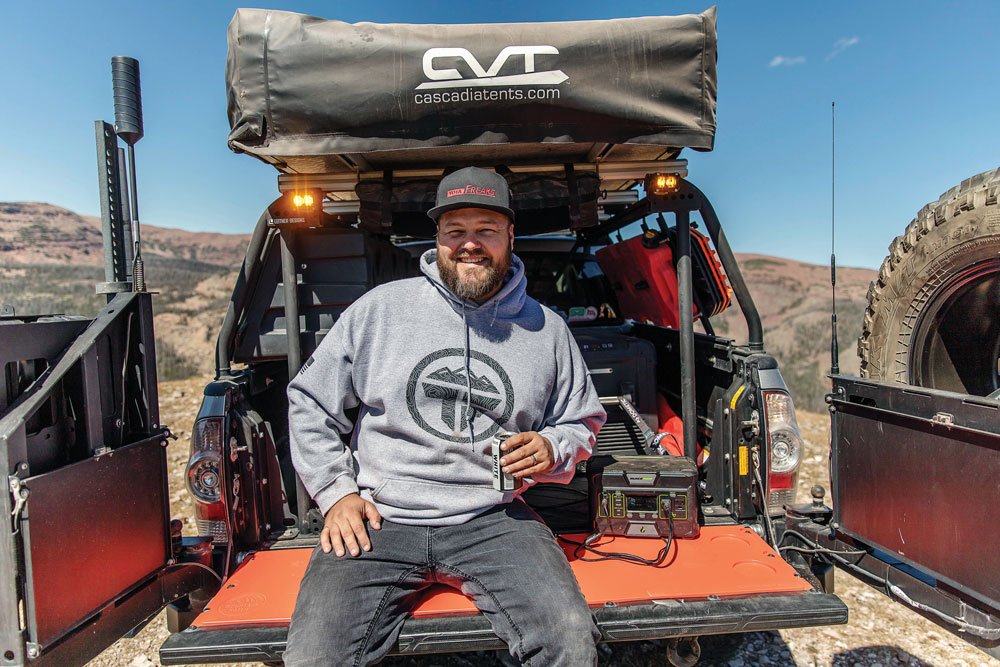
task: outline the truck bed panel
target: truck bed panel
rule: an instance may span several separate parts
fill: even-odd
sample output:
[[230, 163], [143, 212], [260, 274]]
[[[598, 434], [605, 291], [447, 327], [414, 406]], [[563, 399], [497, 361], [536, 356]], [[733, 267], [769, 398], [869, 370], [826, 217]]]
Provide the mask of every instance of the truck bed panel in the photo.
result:
[[[583, 561], [573, 556], [573, 545], [562, 545], [591, 607], [648, 603], [653, 600], [701, 599], [808, 591], [811, 587], [753, 531], [741, 526], [704, 527], [698, 540], [676, 540], [664, 565], [656, 568], [616, 560], [596, 562]], [[311, 553], [311, 548], [261, 551], [248, 557], [193, 624], [200, 630], [267, 625], [288, 625], [299, 586]], [[478, 613], [471, 601], [459, 592], [437, 584], [430, 589], [411, 615], [417, 618]], [[599, 541], [601, 550], [633, 553], [646, 558], [654, 557], [663, 544], [660, 540], [643, 538], [617, 538]], [[568, 538], [579, 541], [585, 536], [575, 535]]]

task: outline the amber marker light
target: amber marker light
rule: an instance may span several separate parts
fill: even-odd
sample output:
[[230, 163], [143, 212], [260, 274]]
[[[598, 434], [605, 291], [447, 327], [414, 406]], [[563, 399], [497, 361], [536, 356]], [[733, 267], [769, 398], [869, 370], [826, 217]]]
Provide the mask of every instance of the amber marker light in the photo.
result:
[[311, 189], [303, 189], [293, 192], [286, 192], [268, 208], [272, 217], [270, 222], [275, 225], [285, 225], [296, 224], [310, 226], [322, 224], [324, 214], [323, 209], [324, 192], [320, 189], [315, 188]]
[[656, 195], [662, 195], [671, 193], [677, 190], [680, 180], [676, 174], [654, 174], [647, 177], [647, 192]]

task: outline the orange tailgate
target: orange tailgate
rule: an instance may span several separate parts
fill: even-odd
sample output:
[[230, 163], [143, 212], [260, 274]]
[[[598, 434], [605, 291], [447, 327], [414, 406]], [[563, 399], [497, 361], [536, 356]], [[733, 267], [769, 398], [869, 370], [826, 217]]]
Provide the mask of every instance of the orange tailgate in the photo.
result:
[[[590, 605], [596, 608], [610, 602], [625, 604], [664, 599], [703, 599], [709, 596], [727, 597], [806, 591], [811, 587], [759, 537], [750, 529], [739, 526], [702, 527], [699, 539], [677, 540], [663, 566], [653, 567], [618, 561], [585, 562], [574, 557], [572, 545], [563, 545], [572, 568]], [[311, 553], [311, 548], [260, 551], [247, 558], [192, 624], [202, 630], [253, 625], [288, 625], [299, 586]], [[413, 616], [468, 614], [477, 612], [471, 601], [462, 594], [440, 585], [434, 585], [413, 612]], [[606, 538], [596, 544], [601, 550], [631, 553], [653, 559], [663, 544], [659, 539]], [[571, 534], [570, 539], [580, 541], [584, 536]]]

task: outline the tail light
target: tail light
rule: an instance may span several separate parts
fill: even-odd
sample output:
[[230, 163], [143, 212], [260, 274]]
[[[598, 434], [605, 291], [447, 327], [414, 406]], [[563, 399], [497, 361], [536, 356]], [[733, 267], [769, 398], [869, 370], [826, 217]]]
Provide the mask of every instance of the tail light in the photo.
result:
[[191, 453], [186, 472], [187, 487], [197, 502], [195, 506], [196, 520], [199, 534], [212, 536], [215, 543], [227, 543], [227, 534], [225, 520], [225, 510], [222, 504], [222, 474], [221, 463], [224, 423], [222, 417], [209, 417], [198, 420], [195, 424], [191, 439]]
[[780, 514], [784, 506], [794, 504], [797, 488], [797, 478], [803, 450], [803, 442], [795, 413], [794, 404], [790, 396], [783, 392], [765, 392], [765, 414], [768, 437], [768, 509], [770, 514]]

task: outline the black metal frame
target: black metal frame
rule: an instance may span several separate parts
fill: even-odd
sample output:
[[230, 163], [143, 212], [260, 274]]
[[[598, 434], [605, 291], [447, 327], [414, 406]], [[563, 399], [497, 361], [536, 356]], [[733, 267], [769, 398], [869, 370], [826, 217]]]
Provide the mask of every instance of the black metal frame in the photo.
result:
[[[831, 424], [831, 471], [834, 509], [833, 520], [838, 533], [878, 549], [912, 567], [927, 573], [944, 586], [1000, 614], [1000, 597], [997, 593], [994, 572], [982, 559], [969, 559], [969, 554], [953, 547], [958, 537], [975, 540], [993, 555], [1000, 549], [1000, 513], [995, 502], [996, 480], [1000, 474], [1000, 403], [986, 399], [925, 388], [885, 384], [848, 376], [832, 376], [834, 390], [830, 396]], [[932, 515], [949, 516], [948, 539], [937, 530], [921, 530], [920, 517]], [[875, 458], [893, 462], [892, 475], [871, 475], [869, 463]], [[870, 510], [881, 494], [892, 503], [874, 514]], [[907, 513], [913, 517], [908, 523], [902, 519]]]
[[[675, 257], [678, 280], [680, 319], [681, 415], [684, 426], [684, 449], [687, 456], [696, 458], [696, 410], [694, 364], [693, 287], [691, 263], [690, 214], [697, 210], [706, 226], [748, 326], [748, 345], [751, 353], [763, 353], [763, 330], [760, 317], [715, 211], [707, 197], [695, 186], [683, 178], [678, 178], [678, 188], [668, 195], [648, 195], [598, 226], [577, 231], [578, 238], [583, 242], [603, 242], [611, 233], [651, 215], [667, 212], [675, 213], [678, 229], [678, 245]], [[263, 250], [270, 233], [280, 235], [286, 325], [289, 342], [288, 366], [289, 378], [294, 377], [302, 365], [298, 312], [297, 271], [294, 248], [295, 228], [282, 224], [280, 231], [274, 227], [269, 210], [265, 210], [255, 227], [217, 343], [217, 379], [230, 376], [238, 319], [246, 303], [249, 285], [255, 281], [260, 270]], [[299, 524], [305, 526], [305, 513], [300, 511]], [[304, 488], [296, 488], [301, 502]]]
[[100, 197], [105, 270], [105, 282], [97, 285], [97, 292], [107, 294], [109, 303], [114, 293], [132, 291], [132, 275], [133, 247], [131, 225], [129, 221], [129, 201], [127, 193], [123, 151], [118, 148], [118, 141], [114, 126], [103, 121], [95, 121], [99, 191]]
[[[827, 397], [831, 414], [831, 471], [834, 511], [820, 501], [788, 509], [784, 544], [808, 548], [803, 557], [814, 571], [827, 570], [833, 564], [992, 656], [1000, 659], [1000, 601], [996, 593], [995, 565], [997, 530], [995, 491], [1000, 459], [1000, 403], [984, 398], [904, 385], [880, 383], [849, 376], [833, 375], [833, 392]], [[878, 475], [875, 458], [888, 467]], [[976, 550], [967, 550], [970, 540], [976, 540]]]
[[[129, 292], [115, 295], [112, 300], [71, 344], [53, 360], [51, 366], [24, 395], [18, 399], [0, 423], [0, 455], [0, 460], [8, 463], [9, 474], [23, 476], [31, 472], [31, 461], [28, 450], [30, 439], [26, 431], [26, 424], [31, 416], [39, 412], [75, 371], [79, 371], [83, 387], [80, 393], [85, 396], [84, 433], [75, 437], [83, 437], [91, 453], [106, 447], [112, 449], [127, 443], [125, 438], [130, 428], [148, 434], [160, 431], [153, 331], [153, 320], [151, 296]], [[134, 383], [141, 388], [140, 415], [122, 412], [120, 403], [109, 410], [102, 407], [101, 398], [113, 395], [120, 401], [121, 382]], [[125, 345], [102, 347], [112, 341], [118, 343], [125, 340]], [[133, 369], [139, 377], [128, 374], [126, 367]], [[128, 424], [130, 417], [136, 423]]]
[[[843, 557], [851, 566], [833, 560], [837, 566], [885, 595], [894, 601], [907, 607], [931, 621], [955, 633], [963, 640], [996, 658], [1000, 658], [1000, 641], [979, 637], [967, 631], [960, 631], [956, 624], [942, 623], [945, 617], [960, 619], [964, 623], [990, 633], [1000, 633], [1000, 618], [968, 604], [953, 592], [930, 584], [921, 578], [868, 552], [870, 545], [840, 532], [828, 525], [811, 521], [792, 522], [787, 526], [806, 536], [812, 544], [807, 545], [793, 538], [787, 540], [786, 544], [792, 546], [818, 547], [845, 555], [857, 550], [861, 555]], [[815, 569], [828, 568], [831, 559], [820, 554], [806, 556]], [[890, 585], [918, 604], [936, 610], [936, 613], [916, 607], [889, 589]]]
[[[151, 294], [127, 292], [116, 294], [85, 330], [79, 331], [80, 321], [69, 321], [73, 331], [62, 331], [34, 349], [22, 345], [19, 349], [32, 355], [46, 351], [48, 367], [14, 402], [0, 421], [0, 460], [6, 464], [8, 487], [0, 496], [0, 510], [9, 519], [0, 523], [0, 572], [7, 573], [0, 581], [0, 664], [67, 664], [88, 659], [174, 598], [206, 585], [202, 568], [167, 565], [173, 557], [169, 529], [169, 512], [164, 447], [168, 433], [159, 423]], [[61, 567], [64, 551], [67, 567], [73, 567], [72, 549], [82, 553], [114, 555], [117, 547], [128, 558], [129, 524], [102, 530], [106, 522], [132, 522], [131, 516], [145, 527], [138, 533], [159, 543], [162, 559], [148, 553], [141, 572], [122, 577], [110, 592], [113, 599], [94, 599], [58, 622], [37, 619], [38, 595], [95, 598], [93, 586], [85, 591], [41, 591], [47, 582], [33, 580], [36, 547], [45, 543], [48, 555], [45, 567]], [[158, 486], [145, 498], [135, 496], [130, 465]], [[0, 327], [0, 337], [18, 337], [18, 328], [54, 323], [37, 322]], [[66, 525], [53, 531], [54, 523], [63, 512]], [[58, 546], [70, 535], [78, 535], [70, 547]], [[89, 482], [106, 485], [98, 493]], [[95, 507], [115, 508], [102, 514]]]
[[[295, 251], [296, 231], [293, 226], [286, 226], [279, 229], [279, 234], [286, 330], [288, 350], [287, 362], [289, 379], [294, 378], [302, 367], [301, 335], [299, 311], [298, 270]], [[297, 471], [295, 475], [295, 485], [298, 527], [301, 533], [309, 532], [310, 524], [307, 516], [311, 498]]]
[[216, 354], [216, 379], [224, 379], [231, 376], [231, 362], [235, 346], [236, 328], [250, 292], [249, 287], [256, 282], [263, 262], [263, 253], [269, 236], [277, 231], [271, 226], [270, 206], [261, 215], [255, 226], [249, 242], [244, 261], [242, 265], [217, 339]]
[[27, 389], [73, 341], [91, 322], [89, 318], [68, 316], [50, 317], [33, 316], [28, 318], [16, 318], [16, 322], [4, 327], [2, 334], [3, 344], [0, 348], [0, 417], [4, 416], [8, 410]]
[[708, 198], [695, 186], [686, 180], [678, 177], [678, 185], [675, 191], [661, 195], [647, 193], [645, 198], [596, 227], [578, 232], [582, 242], [602, 242], [612, 234], [628, 225], [658, 213], [674, 213], [677, 225], [677, 244], [674, 257], [678, 280], [680, 324], [681, 415], [684, 426], [684, 450], [687, 457], [696, 458], [697, 447], [696, 432], [696, 409], [694, 367], [693, 289], [691, 269], [690, 216], [693, 211], [699, 212], [707, 228], [748, 326], [749, 350], [753, 353], [763, 352], [763, 330], [760, 317], [718, 218]]

